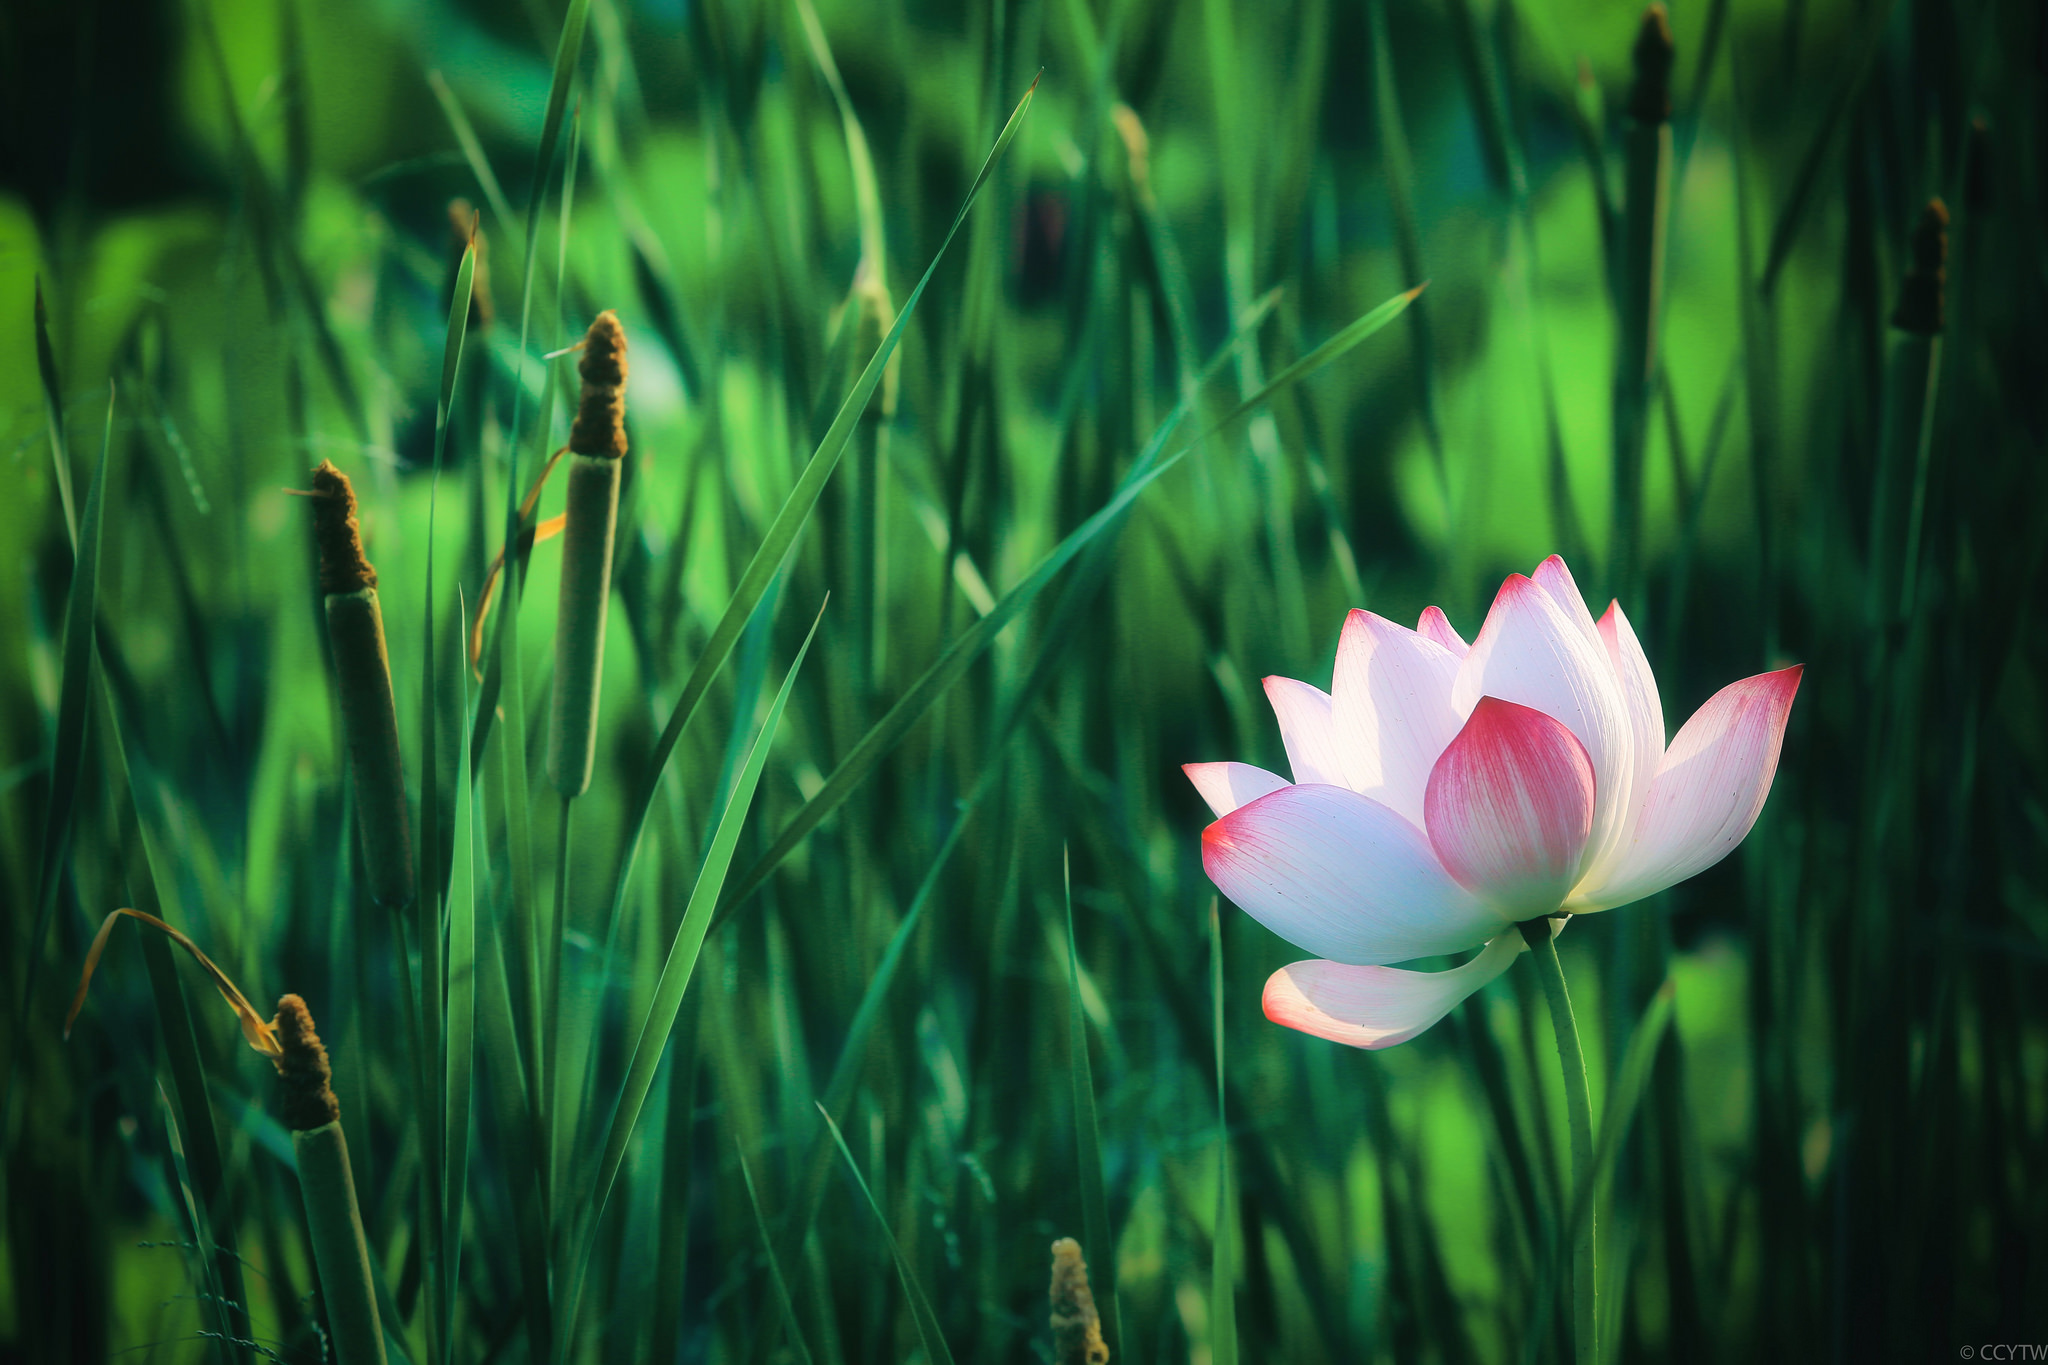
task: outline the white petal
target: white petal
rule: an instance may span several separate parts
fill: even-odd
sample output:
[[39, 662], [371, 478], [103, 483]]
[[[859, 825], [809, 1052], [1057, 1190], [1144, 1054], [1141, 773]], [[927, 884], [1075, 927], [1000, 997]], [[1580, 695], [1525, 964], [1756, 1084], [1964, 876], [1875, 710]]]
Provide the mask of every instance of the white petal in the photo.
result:
[[1338, 750], [1345, 765], [1346, 786], [1385, 804], [1418, 826], [1423, 822], [1423, 798], [1433, 764], [1458, 731], [1462, 719], [1451, 705], [1451, 690], [1459, 668], [1456, 656], [1437, 643], [1372, 613], [1354, 610], [1347, 619], [1337, 652], [1332, 699], [1332, 715]]
[[1252, 765], [1234, 762], [1213, 762], [1183, 765], [1183, 770], [1218, 818], [1228, 815], [1241, 806], [1288, 785], [1285, 779]]
[[1571, 910], [1605, 909], [1635, 901], [1705, 870], [1737, 846], [1753, 825], [1767, 797], [1780, 754], [1784, 731], [1803, 665], [1731, 683], [1700, 708], [1674, 738], [1651, 785], [1634, 833], [1598, 886], [1576, 892]]
[[1469, 949], [1498, 933], [1508, 922], [1459, 885], [1442, 869], [1422, 832], [1386, 806], [1337, 786], [1293, 785], [1256, 800], [1209, 826], [1203, 834], [1203, 862], [1210, 877], [1227, 897], [1280, 936], [1321, 957], [1359, 965], [1394, 962]]
[[1264, 987], [1263, 1004], [1265, 1015], [1275, 1023], [1346, 1045], [1373, 1050], [1408, 1041], [1444, 1017], [1457, 1004], [1500, 975], [1527, 946], [1520, 932], [1512, 929], [1493, 938], [1481, 953], [1459, 967], [1437, 972], [1410, 971], [1383, 966], [1357, 966], [1323, 960], [1294, 963], [1275, 972]]
[[1533, 575], [1534, 582], [1546, 592], [1576, 627], [1590, 639], [1598, 640], [1599, 632], [1584, 598], [1561, 556], [1552, 555], [1540, 564]]
[[[1453, 705], [1467, 715], [1481, 696], [1490, 696], [1539, 710], [1560, 722], [1583, 744], [1592, 763], [1595, 780], [1595, 808], [1584, 867], [1603, 865], [1609, 847], [1621, 837], [1633, 775], [1634, 745], [1630, 719], [1618, 679], [1595, 626], [1581, 627], [1554, 594], [1517, 574], [1505, 582], [1461, 667], [1453, 692]], [[1561, 560], [1551, 574], [1554, 582], [1562, 571]]]
[[1293, 779], [1297, 783], [1345, 785], [1344, 767], [1333, 732], [1330, 696], [1312, 685], [1285, 677], [1271, 676], [1263, 679], [1264, 688], [1278, 720]]
[[1657, 683], [1636, 633], [1617, 601], [1612, 603], [1596, 625], [1604, 648], [1613, 667], [1629, 719], [1632, 756], [1630, 786], [1614, 838], [1585, 873], [1588, 883], [1603, 877], [1632, 836], [1642, 808], [1663, 758], [1665, 743], [1664, 721]]
[[1442, 609], [1432, 605], [1424, 610], [1418, 621], [1417, 632], [1443, 646], [1461, 660], [1468, 651], [1470, 647], [1451, 625]]

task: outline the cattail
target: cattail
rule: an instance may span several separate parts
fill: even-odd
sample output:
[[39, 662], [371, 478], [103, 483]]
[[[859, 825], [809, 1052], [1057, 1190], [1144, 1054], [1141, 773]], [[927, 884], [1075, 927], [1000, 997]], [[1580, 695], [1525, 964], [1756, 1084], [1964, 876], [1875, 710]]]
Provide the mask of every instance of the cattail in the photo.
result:
[[279, 1043], [279, 1117], [291, 1132], [316, 1268], [338, 1365], [384, 1365], [387, 1359], [369, 1260], [337, 1101], [332, 1091], [330, 1061], [305, 1004], [295, 993], [280, 998], [274, 1025]]
[[1666, 9], [1662, 3], [1652, 3], [1644, 12], [1631, 54], [1634, 78], [1628, 105], [1629, 116], [1641, 125], [1669, 121], [1672, 111], [1670, 81], [1675, 61], [1675, 49]]
[[604, 636], [623, 456], [626, 452], [624, 391], [627, 377], [626, 338], [613, 310], [600, 312], [587, 332], [580, 361], [581, 399], [569, 441], [570, 456], [549, 758], [550, 773], [557, 790], [566, 800], [580, 795], [589, 787], [594, 759]]
[[351, 481], [325, 460], [312, 474], [320, 589], [323, 593], [364, 859], [372, 894], [378, 904], [396, 908], [409, 904], [415, 892], [414, 863], [393, 692], [374, 569], [363, 553]]
[[1061, 1238], [1052, 1245], [1053, 1264], [1049, 1294], [1055, 1365], [1107, 1365], [1111, 1355], [1101, 1335], [1099, 1318], [1088, 1280], [1087, 1268], [1080, 1245], [1073, 1238]]
[[1902, 284], [1898, 303], [1891, 318], [1892, 327], [1922, 336], [1935, 336], [1943, 331], [1949, 215], [1944, 202], [1939, 197], [1928, 200], [1911, 237], [1911, 261]]

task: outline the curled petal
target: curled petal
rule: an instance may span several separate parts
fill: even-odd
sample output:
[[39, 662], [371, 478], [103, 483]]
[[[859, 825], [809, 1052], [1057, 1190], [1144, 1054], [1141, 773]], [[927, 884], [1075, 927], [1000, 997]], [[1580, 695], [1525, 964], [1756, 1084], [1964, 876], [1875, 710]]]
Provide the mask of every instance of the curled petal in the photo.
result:
[[1440, 608], [1433, 605], [1426, 608], [1417, 622], [1417, 633], [1444, 647], [1461, 660], [1469, 649], [1469, 645], [1450, 624], [1446, 615]]
[[1423, 797], [1432, 765], [1459, 728], [1462, 719], [1450, 704], [1459, 662], [1450, 651], [1419, 634], [1366, 611], [1350, 612], [1338, 647], [1332, 698], [1332, 719], [1338, 750], [1345, 764], [1346, 785], [1390, 807], [1416, 825], [1423, 822]]
[[1252, 765], [1234, 762], [1213, 762], [1183, 765], [1184, 772], [1219, 819], [1230, 814], [1241, 806], [1288, 785], [1285, 779]]
[[1426, 796], [1426, 819], [1430, 843], [1449, 875], [1512, 920], [1526, 919], [1558, 909], [1578, 879], [1594, 811], [1594, 772], [1584, 747], [1562, 723], [1532, 708], [1486, 696], [1434, 766]]
[[1278, 721], [1294, 782], [1345, 785], [1344, 767], [1333, 732], [1331, 696], [1309, 684], [1285, 677], [1269, 676], [1262, 681]]
[[1731, 683], [1706, 702], [1675, 736], [1650, 787], [1633, 833], [1598, 884], [1575, 895], [1572, 909], [1606, 909], [1640, 899], [1709, 868], [1739, 844], [1752, 827], [1768, 795], [1803, 665]]
[[1356, 966], [1321, 960], [1298, 962], [1282, 968], [1269, 978], [1263, 994], [1264, 1013], [1277, 1024], [1350, 1046], [1378, 1050], [1407, 1041], [1439, 1021], [1461, 1001], [1500, 975], [1527, 946], [1520, 933], [1512, 930], [1492, 938], [1481, 953], [1459, 967], [1437, 972], [1412, 971], [1383, 966]]
[[1294, 784], [1256, 800], [1209, 826], [1203, 834], [1203, 862], [1210, 877], [1227, 897], [1280, 936], [1318, 956], [1358, 965], [1386, 963], [1467, 950], [1498, 934], [1507, 921], [1451, 879], [1438, 862], [1422, 832], [1386, 806], [1340, 787]]
[[[1588, 843], [1594, 862], [1621, 837], [1631, 789], [1635, 754], [1631, 723], [1619, 680], [1597, 629], [1588, 620], [1583, 627], [1559, 600], [1566, 590], [1553, 591], [1517, 574], [1504, 583], [1480, 632], [1460, 666], [1452, 703], [1465, 714], [1485, 695], [1535, 709], [1563, 724], [1583, 745], [1594, 773], [1594, 815]], [[1544, 566], [1554, 585], [1570, 581], [1560, 562]]]

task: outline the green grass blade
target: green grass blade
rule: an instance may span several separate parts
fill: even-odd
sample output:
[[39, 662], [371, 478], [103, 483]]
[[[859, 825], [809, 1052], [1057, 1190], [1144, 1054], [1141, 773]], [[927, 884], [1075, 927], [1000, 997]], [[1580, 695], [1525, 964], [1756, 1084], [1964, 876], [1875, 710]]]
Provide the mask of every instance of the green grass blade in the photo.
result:
[[519, 224], [471, 124], [454, 93], [438, 69], [427, 72], [427, 80], [493, 213], [508, 234]]
[[[30, 1037], [29, 1022], [45, 941], [52, 921], [76, 827], [83, 774], [91, 694], [97, 654], [94, 646], [104, 522], [105, 485], [116, 409], [111, 385], [100, 462], [88, 492], [67, 605], [56, 733], [37, 884], [34, 926], [27, 946], [24, 985], [14, 1051], [17, 1056]], [[11, 1116], [12, 1085], [19, 1068], [10, 1065], [8, 1089], [9, 1102], [0, 1111]]]
[[79, 531], [63, 417], [62, 393], [47, 321], [47, 312], [41, 278], [39, 274], [35, 279], [34, 322], [38, 367], [53, 460], [54, 473], [70, 541], [75, 551], [79, 541]]
[[952, 1365], [953, 1360], [929, 1301], [919, 1287], [895, 1237], [884, 1212], [870, 1190], [837, 1125], [820, 1105], [819, 1111], [853, 1178], [874, 1214], [895, 1268], [910, 1303], [913, 1318], [930, 1365]]
[[939, 248], [845, 401], [768, 529], [699, 657], [656, 746], [641, 789], [628, 810], [625, 847], [611, 900], [614, 919], [623, 903], [646, 823], [668, 761], [712, 681], [728, 659], [753, 611], [817, 502], [935, 272], [1029, 111], [1037, 84], [1033, 83], [1010, 117], [980, 169]]
[[1224, 1033], [1224, 978], [1219, 909], [1213, 897], [1208, 910], [1217, 1104], [1218, 1181], [1210, 1301], [1210, 1341], [1212, 1365], [1237, 1365], [1238, 1347], [1235, 1313], [1235, 1242], [1232, 1232], [1232, 1211]]
[[[444, 1159], [442, 1188], [447, 1300], [442, 1309], [446, 1339], [453, 1341], [455, 1305], [460, 1282], [461, 1240], [469, 1163], [476, 1014], [476, 931], [475, 898], [476, 855], [475, 780], [466, 727], [458, 727], [461, 737], [453, 827], [451, 875], [447, 900], [447, 979], [444, 1021]], [[469, 676], [466, 664], [466, 614], [458, 605], [453, 634], [453, 665], [466, 714]]]
[[570, 0], [556, 50], [541, 137], [536, 152], [536, 165], [528, 201], [527, 230], [530, 258], [538, 207], [545, 190], [546, 175], [568, 106], [568, 98], [580, 57], [591, 0]]
[[813, 1358], [803, 1336], [795, 1305], [774, 1244], [768, 1232], [754, 1181], [743, 1150], [738, 1148], [736, 1139], [736, 1149], [750, 1205], [775, 1287], [778, 1301], [786, 1319], [788, 1333], [804, 1365], [812, 1365]]
[[1063, 849], [1070, 1064], [1077, 1157], [1086, 1247], [1094, 1259], [1095, 1295], [1101, 1305], [1100, 1317], [1114, 1331], [1110, 1343], [1112, 1352], [1125, 1346], [1116, 1289], [1116, 1242], [1109, 1225], [1101, 1139], [1078, 973], [1078, 955], [1074, 930], [1070, 857]]
[[1118, 521], [1145, 489], [1218, 431], [1349, 350], [1394, 320], [1421, 291], [1420, 285], [1375, 308], [1273, 378], [1200, 436], [1162, 459], [1160, 453], [1190, 411], [1191, 398], [1184, 398], [1157, 428], [1116, 495], [1058, 544], [1025, 578], [1000, 598], [991, 611], [958, 636], [848, 753], [817, 794], [791, 819], [768, 852], [738, 881], [728, 904], [736, 907], [761, 886], [785, 858], [856, 789], [920, 719], [1068, 563], [1108, 526]]
[[823, 606], [787, 673], [727, 800], [664, 964], [626, 1065], [625, 1078], [608, 1126], [602, 1158], [585, 1209], [569, 1283], [563, 1329], [566, 1341], [572, 1341], [581, 1288], [600, 1222], [693, 974], [734, 850], [793, 687], [823, 614]]
[[439, 1365], [447, 1360], [453, 1347], [444, 1334], [452, 1315], [454, 1286], [446, 1258], [449, 1243], [460, 1235], [446, 1226], [445, 995], [443, 944], [447, 860], [443, 857], [437, 723], [440, 707], [434, 622], [436, 513], [450, 411], [464, 347], [474, 278], [475, 246], [473, 241], [465, 249], [451, 297], [437, 407], [427, 525], [421, 646], [420, 781], [419, 816], [421, 831], [417, 872], [420, 882], [415, 904], [417, 941], [421, 955], [418, 1016], [422, 1029], [421, 1052], [414, 1065], [425, 1089], [419, 1098], [423, 1148], [421, 1244], [428, 1288], [429, 1359]]
[[552, 1312], [548, 1276], [546, 1219], [535, 1156], [537, 1145], [529, 1082], [521, 1056], [521, 1040], [513, 1009], [509, 956], [520, 952], [519, 940], [500, 923], [487, 918], [482, 927], [487, 939], [479, 949], [480, 988], [478, 1014], [481, 1026], [480, 1051], [487, 1072], [498, 1145], [516, 1225], [525, 1332], [531, 1360], [546, 1362], [552, 1343]]

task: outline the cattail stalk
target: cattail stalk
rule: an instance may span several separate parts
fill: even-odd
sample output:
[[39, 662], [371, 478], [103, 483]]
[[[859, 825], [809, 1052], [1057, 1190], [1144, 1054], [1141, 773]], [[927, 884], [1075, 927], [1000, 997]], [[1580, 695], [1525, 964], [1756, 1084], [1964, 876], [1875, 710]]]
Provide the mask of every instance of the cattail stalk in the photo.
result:
[[367, 1247], [337, 1102], [332, 1090], [329, 1059], [303, 1000], [293, 993], [280, 998], [274, 1026], [283, 1052], [278, 1062], [281, 1121], [291, 1131], [312, 1248], [337, 1365], [385, 1365], [387, 1358]]
[[316, 540], [319, 552], [319, 571], [365, 866], [373, 898], [381, 905], [398, 909], [410, 903], [416, 891], [414, 858], [391, 676], [374, 569], [363, 553], [350, 479], [325, 460], [313, 473]]
[[565, 800], [581, 795], [589, 787], [594, 761], [602, 657], [625, 439], [624, 392], [627, 375], [626, 338], [613, 311], [600, 312], [587, 331], [579, 366], [582, 383], [580, 406], [571, 434], [549, 760], [550, 777]]
[[1054, 1365], [1106, 1365], [1111, 1356], [1100, 1332], [1100, 1321], [1089, 1283], [1087, 1268], [1080, 1245], [1073, 1238], [1061, 1238], [1052, 1245], [1053, 1261], [1049, 1293]]
[[1655, 371], [1669, 209], [1672, 151], [1670, 79], [1674, 63], [1674, 49], [1666, 9], [1656, 2], [1645, 10], [1632, 51], [1634, 70], [1625, 138], [1625, 181], [1620, 258], [1617, 264], [1618, 345], [1614, 416], [1613, 524], [1614, 544], [1610, 574], [1616, 592], [1626, 595], [1639, 569], [1643, 507], [1643, 472], [1650, 400]]

